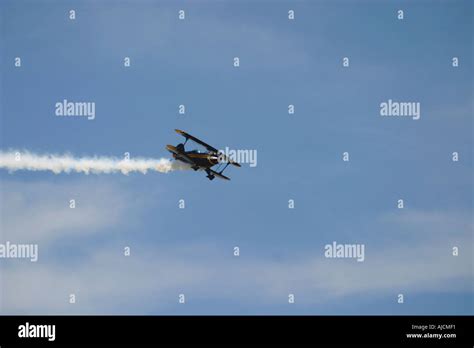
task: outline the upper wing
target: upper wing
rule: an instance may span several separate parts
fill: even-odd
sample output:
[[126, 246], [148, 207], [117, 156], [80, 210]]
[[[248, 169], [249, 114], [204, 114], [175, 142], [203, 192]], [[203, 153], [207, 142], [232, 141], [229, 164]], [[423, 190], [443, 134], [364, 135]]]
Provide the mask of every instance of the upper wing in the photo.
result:
[[176, 129], [175, 131], [183, 136], [187, 139], [190, 139], [198, 144], [202, 145], [203, 146], [209, 151], [211, 151], [216, 153], [220, 152], [215, 148], [213, 147], [193, 136], [183, 131]]

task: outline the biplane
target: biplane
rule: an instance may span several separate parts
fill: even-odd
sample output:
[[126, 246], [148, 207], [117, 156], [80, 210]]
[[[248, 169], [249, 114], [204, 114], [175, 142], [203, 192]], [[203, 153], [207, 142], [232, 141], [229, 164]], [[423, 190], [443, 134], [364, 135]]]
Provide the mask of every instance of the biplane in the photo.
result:
[[[222, 179], [229, 180], [231, 179], [223, 174], [224, 170], [231, 164], [237, 167], [241, 167], [241, 165], [230, 158], [220, 151], [197, 138], [181, 130], [175, 129], [176, 132], [184, 137], [185, 139], [184, 143], [181, 143], [176, 146], [168, 145], [166, 146], [167, 150], [171, 152], [175, 160], [178, 160], [188, 164], [196, 171], [203, 170], [207, 173], [207, 179], [212, 180], [216, 177]], [[188, 141], [189, 140], [205, 148], [205, 151], [194, 150], [186, 151], [185, 146]], [[214, 169], [210, 169], [215, 166], [218, 166]]]

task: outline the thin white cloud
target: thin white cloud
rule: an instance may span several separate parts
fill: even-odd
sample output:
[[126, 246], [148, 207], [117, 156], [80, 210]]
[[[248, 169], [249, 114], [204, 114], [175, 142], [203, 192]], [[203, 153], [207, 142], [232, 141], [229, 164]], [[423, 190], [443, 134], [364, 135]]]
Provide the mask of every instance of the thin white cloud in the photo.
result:
[[[126, 196], [119, 193], [110, 185], [96, 182], [87, 184], [80, 183], [56, 184], [41, 182], [29, 183], [25, 182], [3, 181], [1, 187], [0, 218], [1, 237], [5, 240], [16, 241], [22, 243], [38, 243], [42, 246], [57, 239], [74, 235], [87, 235], [101, 230], [107, 227], [118, 223], [126, 207]], [[75, 200], [76, 208], [70, 209], [70, 200]]]
[[[1, 208], [3, 218], [6, 211], [10, 215], [7, 227], [32, 238], [36, 236], [42, 245], [53, 243], [74, 229], [76, 235], [81, 235], [87, 248], [81, 262], [70, 263], [40, 260], [36, 263], [11, 260], [1, 264], [2, 298], [1, 312], [11, 314], [32, 313], [36, 314], [57, 313], [69, 314], [88, 313], [102, 314], [113, 313], [175, 313], [178, 294], [185, 293], [189, 302], [213, 301], [238, 303], [249, 308], [259, 305], [271, 307], [286, 304], [288, 293], [293, 292], [302, 303], [315, 306], [355, 295], [370, 297], [375, 294], [386, 297], [388, 301], [394, 301], [398, 292], [409, 296], [414, 293], [472, 291], [472, 242], [470, 230], [455, 236], [439, 233], [440, 229], [456, 220], [463, 226], [469, 226], [470, 217], [460, 214], [432, 214], [424, 212], [403, 217], [399, 222], [403, 226], [423, 226], [436, 232], [416, 242], [383, 245], [366, 243], [364, 263], [349, 259], [325, 259], [323, 245], [315, 246], [313, 252], [280, 262], [245, 253], [238, 258], [231, 256], [232, 247], [203, 243], [132, 245], [131, 257], [123, 256], [123, 248], [127, 243], [114, 240], [97, 246], [86, 242], [91, 233], [103, 233], [121, 224], [122, 215], [130, 201], [120, 189], [112, 185], [106, 186], [87, 183], [76, 184], [93, 197], [94, 205], [80, 219], [59, 208], [60, 224], [46, 212], [56, 209], [57, 196], [67, 198], [71, 191], [79, 191], [77, 186], [51, 183], [29, 184], [11, 184]], [[25, 222], [25, 215], [10, 210], [11, 204], [17, 208], [26, 209], [33, 214], [30, 222]], [[70, 293], [76, 294], [77, 303], [72, 305], [67, 302]], [[459, 246], [459, 256], [452, 256], [452, 246]], [[34, 227], [41, 233], [32, 234], [23, 231]], [[105, 204], [112, 198], [117, 203], [112, 206]], [[44, 192], [51, 192], [52, 197], [44, 198]]]
[[[407, 297], [416, 292], [471, 291], [469, 285], [472, 280], [472, 266], [469, 261], [470, 250], [461, 247], [461, 254], [456, 257], [451, 255], [451, 245], [447, 243], [382, 250], [372, 250], [367, 246], [366, 262], [358, 263], [353, 260], [332, 260], [321, 257], [322, 250], [315, 250], [315, 255], [308, 255], [296, 261], [283, 263], [269, 261], [256, 257], [233, 259], [214, 248], [198, 245], [188, 249], [159, 247], [132, 247], [132, 256], [126, 258], [120, 245], [110, 245], [104, 249], [96, 249], [85, 262], [69, 267], [59, 265], [22, 263], [4, 270], [3, 301], [5, 313], [142, 313], [151, 310], [165, 312], [175, 304], [179, 293], [183, 292], [192, 302], [219, 300], [227, 300], [248, 305], [254, 304], [275, 305], [284, 304], [290, 291], [307, 304], [317, 305], [355, 294], [365, 294], [368, 298], [374, 294], [384, 294], [388, 301], [395, 301], [397, 293], [404, 293]], [[69, 293], [77, 294], [77, 302], [74, 306], [67, 302]]]

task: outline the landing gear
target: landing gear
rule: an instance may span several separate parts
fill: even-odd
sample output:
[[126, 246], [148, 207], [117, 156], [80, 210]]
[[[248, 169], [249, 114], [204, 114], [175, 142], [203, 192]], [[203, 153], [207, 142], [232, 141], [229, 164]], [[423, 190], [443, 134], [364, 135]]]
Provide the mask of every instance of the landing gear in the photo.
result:
[[206, 171], [207, 175], [208, 173], [207, 178], [212, 181], [215, 177], [208, 168]]

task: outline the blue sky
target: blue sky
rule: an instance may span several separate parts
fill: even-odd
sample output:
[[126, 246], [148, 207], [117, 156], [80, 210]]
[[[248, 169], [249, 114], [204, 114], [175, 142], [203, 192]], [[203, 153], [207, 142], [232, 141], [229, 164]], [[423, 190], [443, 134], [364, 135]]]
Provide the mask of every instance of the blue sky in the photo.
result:
[[[179, 127], [219, 148], [257, 149], [258, 167], [228, 168], [229, 182], [207, 180], [203, 174], [186, 171], [168, 173], [93, 175], [1, 171], [1, 240], [39, 244], [39, 262], [1, 260], [1, 308], [2, 313], [276, 314], [473, 314], [472, 215], [472, 136], [473, 132], [472, 5], [469, 1], [310, 1], [199, 1], [39, 1], [1, 1], [0, 6], [0, 35], [1, 85], [0, 110], [1, 150], [23, 149], [39, 153], [116, 156], [169, 157], [164, 146], [182, 141], [173, 130]], [[389, 99], [421, 103], [421, 120], [380, 117], [379, 104]], [[63, 100], [96, 102], [96, 119], [55, 117], [54, 104]], [[325, 259], [324, 246], [331, 242], [365, 244], [365, 261]], [[77, 294], [77, 304], [67, 304], [69, 293]], [[78, 201], [75, 211], [67, 207], [71, 197]], [[186, 305], [177, 304], [179, 293], [186, 294]], [[186, 115], [178, 115], [178, 104], [186, 104]], [[122, 247], [131, 246], [132, 256], [125, 258]], [[452, 246], [460, 246], [460, 256], [451, 256]], [[460, 67], [452, 68], [451, 57], [459, 57]], [[76, 20], [68, 20], [68, 10], [76, 9]], [[131, 57], [131, 68], [122, 67], [125, 56]], [[22, 68], [14, 68], [14, 57], [22, 58]], [[297, 113], [288, 116], [287, 105], [294, 104]], [[288, 9], [294, 9], [296, 20], [287, 20]], [[288, 304], [288, 293], [295, 293], [296, 304]], [[395, 206], [401, 197], [406, 202], [403, 211]], [[397, 9], [404, 9], [404, 21], [397, 20]], [[178, 10], [186, 10], [186, 20], [178, 20]], [[350, 67], [342, 68], [342, 57], [350, 58]], [[350, 152], [350, 162], [342, 162], [342, 152]], [[450, 160], [453, 151], [460, 153], [460, 162]], [[288, 199], [295, 199], [296, 209], [288, 210]], [[232, 256], [234, 246], [240, 246], [241, 257]], [[405, 295], [405, 304], [397, 304], [398, 293]], [[177, 209], [180, 198], [186, 201], [186, 209]], [[235, 56], [240, 57], [240, 68], [232, 67]]]

